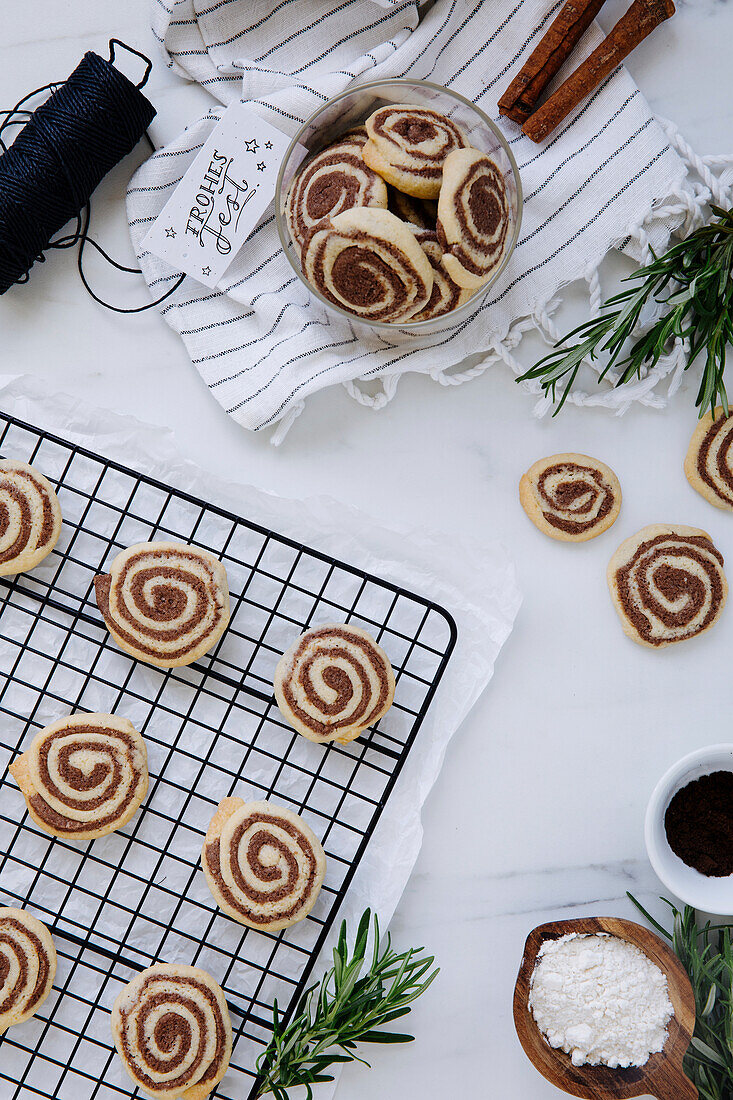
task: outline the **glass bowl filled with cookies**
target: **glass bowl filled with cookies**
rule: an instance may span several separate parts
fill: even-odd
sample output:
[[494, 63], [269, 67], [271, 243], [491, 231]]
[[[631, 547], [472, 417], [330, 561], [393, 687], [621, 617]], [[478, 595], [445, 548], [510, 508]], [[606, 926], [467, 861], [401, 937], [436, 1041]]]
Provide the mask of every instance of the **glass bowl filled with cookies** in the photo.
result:
[[277, 188], [276, 217], [281, 244], [293, 268], [315, 298], [352, 323], [355, 329], [395, 342], [443, 331], [470, 315], [505, 268], [517, 241], [521, 221], [522, 191], [516, 163], [500, 130], [477, 106], [456, 93], [428, 81], [375, 80], [331, 100], [311, 116], [295, 136], [281, 165]]

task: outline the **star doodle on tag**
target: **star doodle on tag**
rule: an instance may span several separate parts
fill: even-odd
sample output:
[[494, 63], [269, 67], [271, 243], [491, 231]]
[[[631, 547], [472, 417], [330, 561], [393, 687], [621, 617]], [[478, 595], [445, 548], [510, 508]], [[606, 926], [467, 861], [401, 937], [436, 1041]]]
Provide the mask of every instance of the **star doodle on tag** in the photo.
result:
[[170, 227], [165, 230], [166, 237], [171, 238], [176, 238], [176, 230], [172, 227]]
[[245, 146], [248, 152], [255, 154], [259, 148], [259, 146], [255, 138], [249, 141], [245, 141]]
[[267, 141], [266, 143], [265, 141], [265, 149], [270, 150], [273, 148], [273, 144], [271, 141]]
[[207, 265], [207, 266], [202, 268], [201, 271], [203, 276], [207, 277], [211, 275], [211, 268]]
[[264, 162], [258, 162], [257, 166], [257, 170], [260, 171], [264, 171], [266, 168], [266, 163]]

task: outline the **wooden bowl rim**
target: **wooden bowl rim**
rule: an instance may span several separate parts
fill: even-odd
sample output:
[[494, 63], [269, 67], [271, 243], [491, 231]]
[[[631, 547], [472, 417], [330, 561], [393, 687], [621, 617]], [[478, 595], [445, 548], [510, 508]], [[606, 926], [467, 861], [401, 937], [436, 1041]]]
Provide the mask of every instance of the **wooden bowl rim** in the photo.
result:
[[[689, 1045], [689, 1038], [694, 1030], [696, 1015], [695, 997], [689, 977], [672, 949], [658, 934], [635, 922], [615, 917], [581, 917], [567, 920], [552, 921], [535, 927], [527, 937], [514, 991], [513, 1012], [518, 1039], [527, 1056], [539, 1072], [554, 1085], [585, 1100], [594, 1100], [603, 1095], [629, 1098], [647, 1095], [653, 1082], [661, 1074], [664, 1063], [673, 1063], [682, 1075], [682, 1061]], [[624, 939], [638, 947], [665, 973], [674, 1014], [668, 1026], [668, 1036], [662, 1052], [652, 1055], [646, 1066], [627, 1069], [587, 1066], [575, 1067], [566, 1053], [549, 1045], [534, 1021], [522, 983], [524, 979], [528, 990], [540, 947], [547, 939], [557, 939], [572, 933], [580, 935], [604, 933]], [[604, 1093], [602, 1082], [591, 1083], [598, 1071], [618, 1077], [618, 1091]], [[552, 1059], [553, 1071], [534, 1056], [541, 1050]], [[589, 1083], [571, 1080], [570, 1073], [587, 1078]], [[648, 946], [653, 946], [658, 956], [649, 953]], [[631, 1074], [635, 1080], [627, 1080]]]

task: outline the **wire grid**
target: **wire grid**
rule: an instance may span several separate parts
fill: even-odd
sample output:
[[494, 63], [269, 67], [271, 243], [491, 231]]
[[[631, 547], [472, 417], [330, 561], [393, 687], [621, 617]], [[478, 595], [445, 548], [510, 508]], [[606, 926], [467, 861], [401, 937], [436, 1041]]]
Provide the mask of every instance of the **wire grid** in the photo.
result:
[[[454, 621], [444, 609], [421, 597], [7, 416], [0, 415], [0, 453], [32, 463], [56, 485], [65, 522], [57, 548], [34, 572], [0, 580], [0, 904], [27, 906], [52, 928], [60, 962], [53, 992], [36, 1017], [0, 1036], [0, 1100], [102, 1100], [141, 1095], [124, 1072], [111, 1043], [109, 1015], [115, 996], [134, 975], [158, 960], [202, 966], [221, 983], [230, 1006], [235, 1042], [230, 1070], [215, 1094], [222, 1100], [240, 1100], [257, 1092], [256, 1059], [270, 1038], [273, 1000], [288, 1013], [296, 1004], [436, 689], [457, 639]], [[6, 766], [51, 720], [76, 711], [113, 712], [129, 718], [147, 740], [151, 785], [142, 809], [125, 829], [86, 845], [50, 837], [33, 823]], [[232, 623], [214, 650], [192, 666], [163, 671], [128, 658], [110, 639], [94, 601], [93, 580], [121, 549], [133, 543], [163, 538], [201, 545], [222, 558], [230, 584]], [[203, 838], [220, 798], [233, 794], [272, 800], [302, 814], [322, 841], [327, 857], [327, 875], [316, 906], [306, 920], [276, 935], [247, 929], [218, 911], [198, 865]], [[367, 628], [385, 648], [395, 669], [397, 688], [393, 707], [377, 726], [348, 746], [312, 744], [282, 721], [270, 687], [278, 657], [304, 628], [327, 621], [347, 621]]]

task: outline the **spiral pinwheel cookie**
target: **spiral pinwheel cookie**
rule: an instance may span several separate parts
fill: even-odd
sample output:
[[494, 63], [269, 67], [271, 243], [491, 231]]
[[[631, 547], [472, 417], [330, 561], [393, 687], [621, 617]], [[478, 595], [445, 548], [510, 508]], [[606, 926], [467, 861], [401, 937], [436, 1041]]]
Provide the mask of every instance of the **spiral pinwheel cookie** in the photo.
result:
[[395, 679], [390, 662], [384, 651], [364, 629], [346, 624], [329, 624], [310, 629], [298, 638], [278, 662], [274, 679], [275, 696], [281, 713], [296, 730], [311, 741], [322, 742], [337, 740], [342, 743], [350, 742], [387, 713], [394, 699]]
[[331, 302], [368, 321], [396, 322], [409, 320], [425, 306], [430, 298], [433, 282], [432, 267], [410, 228], [387, 210], [368, 208], [355, 208], [339, 214], [315, 227], [305, 238], [302, 255], [303, 271], [307, 279]]
[[390, 104], [377, 109], [365, 122], [368, 140], [361, 151], [364, 161], [390, 184], [406, 194], [425, 199], [437, 199], [440, 192], [445, 160], [451, 152], [468, 146], [468, 140], [460, 128], [447, 117], [429, 108], [406, 104]]
[[127, 1072], [135, 1084], [154, 1100], [205, 1100], [227, 1072], [232, 1052], [232, 1027], [228, 1008], [222, 989], [207, 972], [189, 965], [156, 964], [141, 973], [122, 989], [113, 1006], [111, 1024], [115, 1045]]
[[610, 527], [618, 517], [622, 497], [620, 484], [615, 474], [606, 464], [586, 455], [574, 453], [564, 453], [537, 460], [521, 478], [519, 488], [520, 501], [528, 516], [540, 531], [552, 538], [563, 541], [582, 542], [595, 537]]
[[24, 1022], [36, 1013], [50, 993], [56, 972], [57, 958], [53, 940], [46, 926], [25, 910], [16, 908], [0, 908], [0, 1036], [12, 1025]]
[[206, 834], [202, 854], [202, 865], [210, 889], [219, 907], [233, 919], [249, 927], [267, 931], [274, 931], [289, 927], [305, 918], [315, 905], [325, 874], [326, 858], [320, 843], [312, 831], [298, 815], [266, 801], [245, 803], [241, 798], [229, 797], [221, 802]]
[[448, 273], [443, 264], [443, 254], [435, 232], [415, 227], [414, 232], [418, 241], [429, 260], [433, 269], [433, 288], [428, 303], [419, 313], [414, 316], [413, 321], [418, 322], [442, 316], [455, 310], [471, 297], [471, 292], [457, 285]]
[[437, 202], [433, 200], [425, 200], [413, 197], [390, 187], [388, 191], [388, 209], [404, 222], [422, 229], [434, 231], [437, 223]]
[[62, 519], [59, 503], [53, 488], [45, 477], [28, 464], [4, 458], [0, 463], [0, 576], [17, 574], [34, 568], [52, 551], [60, 535]]
[[684, 465], [685, 474], [693, 488], [716, 507], [733, 511], [733, 417], [726, 417], [722, 407], [716, 407], [714, 414], [710, 412], [700, 419], [691, 439]]
[[316, 154], [298, 173], [291, 184], [285, 204], [286, 217], [291, 236], [299, 253], [307, 233], [320, 221], [354, 207], [368, 207], [387, 208], [387, 186], [380, 176], [365, 164], [361, 156], [361, 149], [366, 139], [365, 132], [361, 141], [357, 134], [351, 134]]
[[464, 287], [474, 289], [485, 283], [500, 264], [504, 254], [511, 221], [509, 203], [504, 177], [492, 159], [475, 148], [455, 150], [446, 160], [438, 205], [437, 234], [444, 252], [444, 265], [455, 282]]
[[148, 790], [147, 752], [143, 738], [126, 719], [107, 714], [75, 714], [60, 720], [42, 730], [36, 735], [30, 748], [10, 765], [9, 769], [25, 797], [30, 816], [41, 828], [52, 835], [75, 840], [90, 840], [107, 835], [128, 823], [138, 809]]
[[139, 543], [119, 553], [112, 563], [109, 573], [95, 577], [96, 600], [110, 633], [120, 648], [138, 659], [163, 668], [188, 665], [210, 650], [223, 634], [230, 618], [228, 585], [224, 566], [213, 555], [202, 549], [170, 542]]
[[624, 631], [632, 640], [649, 647], [661, 647], [691, 638], [707, 630], [716, 623], [726, 602], [728, 588], [723, 568], [723, 558], [706, 532], [691, 526], [649, 525], [623, 542], [611, 559], [608, 569], [608, 581], [613, 602], [620, 617]]

